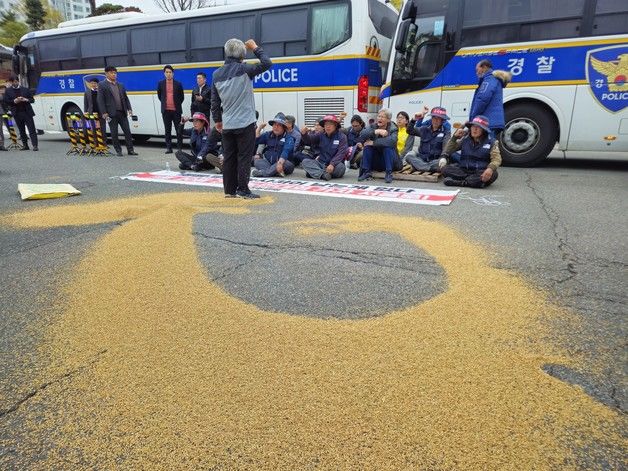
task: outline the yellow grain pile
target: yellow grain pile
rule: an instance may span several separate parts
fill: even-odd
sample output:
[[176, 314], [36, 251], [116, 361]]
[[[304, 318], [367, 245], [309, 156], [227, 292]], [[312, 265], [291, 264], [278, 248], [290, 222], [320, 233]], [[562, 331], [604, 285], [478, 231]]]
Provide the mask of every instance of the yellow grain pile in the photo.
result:
[[514, 274], [488, 266], [482, 249], [443, 224], [420, 219], [379, 214], [354, 215], [296, 222], [293, 229], [304, 237], [319, 233], [386, 232], [398, 234], [429, 253], [447, 272], [447, 291], [417, 306], [360, 321], [322, 320], [263, 311], [234, 297], [210, 282], [197, 257], [192, 229], [193, 215], [204, 212], [241, 212], [257, 209], [248, 202], [224, 200], [220, 194], [167, 194], [32, 211], [6, 218], [4, 222], [24, 228], [128, 220], [98, 241], [82, 261], [68, 290], [69, 302], [59, 323], [51, 330], [44, 348], [52, 360], [48, 378], [94, 362], [59, 387], [45, 391], [59, 407], [44, 413], [44, 420], [30, 422], [31, 434], [22, 451], [48, 439], [55, 447], [41, 468], [153, 469], [532, 469], [569, 468], [576, 465], [572, 448], [584, 450], [594, 459], [597, 449], [625, 450], [625, 443], [617, 431], [622, 418], [580, 391], [541, 372], [545, 362], [568, 362], [534, 339], [545, 337], [540, 320], [561, 314], [546, 302], [543, 294]]

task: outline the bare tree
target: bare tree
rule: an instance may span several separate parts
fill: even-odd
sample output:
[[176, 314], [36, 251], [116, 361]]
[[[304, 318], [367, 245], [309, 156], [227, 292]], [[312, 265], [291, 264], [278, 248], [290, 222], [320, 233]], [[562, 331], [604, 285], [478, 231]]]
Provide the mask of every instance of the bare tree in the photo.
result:
[[202, 8], [207, 7], [216, 6], [217, 0], [154, 0], [154, 2], [162, 11], [167, 12], [172, 12], [190, 10]]

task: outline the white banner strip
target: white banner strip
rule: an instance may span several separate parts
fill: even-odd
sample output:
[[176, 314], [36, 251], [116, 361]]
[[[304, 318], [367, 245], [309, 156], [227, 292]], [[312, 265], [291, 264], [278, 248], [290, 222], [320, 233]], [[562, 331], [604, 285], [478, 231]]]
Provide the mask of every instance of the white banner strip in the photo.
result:
[[[449, 205], [455, 198], [460, 190], [431, 190], [385, 186], [336, 183], [319, 180], [302, 181], [279, 178], [251, 178], [249, 186], [251, 190], [335, 197], [429, 205]], [[214, 174], [188, 173], [161, 170], [163, 171], [137, 173], [127, 175], [120, 178], [128, 180], [223, 188], [222, 175]]]

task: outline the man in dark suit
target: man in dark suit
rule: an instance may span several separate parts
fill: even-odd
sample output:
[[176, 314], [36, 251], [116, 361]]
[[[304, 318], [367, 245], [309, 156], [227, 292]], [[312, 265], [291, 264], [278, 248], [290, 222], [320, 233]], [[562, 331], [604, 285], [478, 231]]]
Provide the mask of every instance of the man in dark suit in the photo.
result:
[[102, 115], [102, 114], [98, 105], [98, 90], [99, 78], [93, 77], [86, 82], [87, 85], [84, 96], [84, 113], [98, 113], [99, 119], [100, 128], [102, 131], [104, 137], [106, 133], [106, 122]]
[[173, 153], [171, 139], [172, 125], [174, 124], [177, 140], [177, 150], [182, 151], [182, 135], [179, 128], [182, 112], [182, 104], [184, 100], [184, 94], [182, 84], [178, 81], [174, 79], [174, 68], [170, 65], [166, 65], [163, 70], [165, 78], [158, 83], [157, 92], [157, 96], [161, 103], [161, 109], [164, 125], [166, 145], [166, 154]]
[[3, 100], [5, 107], [11, 111], [15, 119], [23, 144], [22, 150], [29, 150], [28, 142], [26, 132], [27, 127], [33, 147], [32, 151], [38, 151], [38, 138], [33, 118], [35, 114], [31, 104], [35, 101], [29, 89], [19, 85], [19, 80], [17, 76], [12, 76], [10, 81], [12, 87], [8, 87], [4, 95]]
[[109, 122], [110, 130], [114, 148], [118, 156], [122, 156], [121, 148], [118, 136], [118, 124], [122, 129], [125, 136], [125, 142], [127, 149], [129, 155], [138, 155], [133, 148], [133, 144], [132, 137], [127, 116], [132, 116], [132, 108], [124, 86], [117, 81], [117, 69], [112, 66], [105, 67], [106, 80], [99, 83], [97, 95], [98, 108], [100, 109], [104, 118]]
[[206, 81], [206, 74], [203, 72], [198, 72], [196, 77], [197, 85], [193, 90], [190, 111], [191, 115], [197, 112], [200, 112], [204, 114], [208, 117], [210, 116], [211, 102], [211, 87], [207, 86]]

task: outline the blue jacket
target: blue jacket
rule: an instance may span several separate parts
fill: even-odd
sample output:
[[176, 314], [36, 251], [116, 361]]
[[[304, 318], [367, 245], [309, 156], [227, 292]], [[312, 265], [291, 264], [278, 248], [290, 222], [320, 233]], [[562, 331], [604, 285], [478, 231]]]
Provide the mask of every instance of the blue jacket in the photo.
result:
[[316, 158], [325, 165], [331, 164], [335, 166], [344, 161], [345, 155], [347, 151], [347, 136], [338, 128], [330, 137], [324, 132], [320, 133], [314, 132], [310, 132], [304, 135], [302, 140], [306, 146], [307, 145], [314, 147], [318, 146], [321, 154]]
[[509, 82], [509, 74], [502, 71], [494, 71], [490, 68], [479, 80], [477, 89], [475, 90], [469, 114], [469, 121], [479, 115], [483, 115], [487, 117], [489, 121], [489, 125], [491, 129], [503, 129], [505, 125], [503, 99], [503, 90]]
[[209, 134], [204, 130], [200, 132], [193, 128], [189, 129], [182, 128], [181, 130], [183, 135], [190, 138], [190, 147], [193, 155], [198, 158], [206, 156], [208, 152], [216, 153], [219, 146], [215, 139], [211, 139]]
[[286, 132], [279, 136], [275, 135], [272, 131], [267, 131], [260, 135], [256, 140], [256, 145], [266, 145], [262, 153], [264, 158], [271, 164], [276, 163], [280, 158], [287, 159], [292, 155], [294, 148], [294, 137]]
[[412, 121], [407, 128], [408, 134], [420, 137], [420, 144], [418, 152], [421, 159], [428, 162], [434, 160], [439, 159], [443, 150], [443, 145], [449, 141], [451, 134], [443, 124], [436, 131], [432, 131], [431, 120], [429, 125], [423, 125], [418, 128], [412, 125]]

